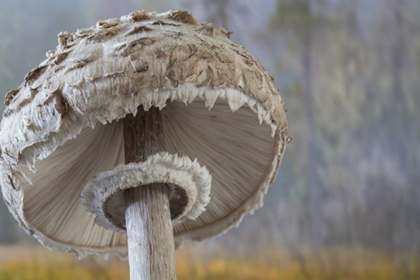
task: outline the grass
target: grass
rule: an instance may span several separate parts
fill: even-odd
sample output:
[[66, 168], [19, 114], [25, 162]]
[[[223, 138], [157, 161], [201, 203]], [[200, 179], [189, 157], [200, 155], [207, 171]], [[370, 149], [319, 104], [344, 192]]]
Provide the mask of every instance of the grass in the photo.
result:
[[[342, 280], [358, 279], [362, 280], [375, 279], [383, 280], [406, 279], [420, 279], [420, 260], [414, 257], [406, 258], [404, 263], [394, 260], [381, 254], [359, 250], [340, 249], [324, 251], [315, 255], [305, 254], [294, 255], [277, 252], [270, 252], [261, 257], [255, 257], [225, 256], [220, 253], [207, 252], [202, 248], [198, 250], [188, 248], [177, 253], [177, 274], [179, 280], [189, 279], [200, 280], [225, 279], [258, 280], [269, 280], [332, 279]], [[129, 279], [127, 263], [114, 260], [106, 261], [90, 258], [79, 261], [71, 256], [52, 253], [40, 248], [10, 247], [8, 248], [0, 248], [0, 280], [40, 280], [53, 279], [68, 280], [72, 279], [89, 280], [96, 280]]]

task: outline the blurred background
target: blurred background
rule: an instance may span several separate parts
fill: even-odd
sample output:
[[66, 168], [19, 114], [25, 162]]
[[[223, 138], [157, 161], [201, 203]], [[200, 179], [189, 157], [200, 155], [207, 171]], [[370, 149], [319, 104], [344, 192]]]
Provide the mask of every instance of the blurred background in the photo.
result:
[[[253, 215], [248, 215], [239, 227], [218, 238], [181, 250], [177, 257], [178, 279], [420, 279], [420, 109], [420, 0], [177, 0], [173, 1], [155, 0], [0, 0], [0, 92], [3, 96], [21, 83], [26, 73], [44, 60], [46, 51], [57, 47], [57, 33], [92, 26], [99, 20], [121, 16], [140, 9], [162, 12], [172, 9], [186, 9], [201, 21], [214, 23], [218, 27], [224, 25], [233, 32], [232, 39], [248, 48], [274, 77], [287, 107], [290, 127], [294, 140], [288, 147], [276, 181], [265, 198], [265, 206]], [[70, 256], [62, 256], [42, 249], [19, 229], [2, 201], [0, 205], [0, 280], [21, 279], [128, 279], [128, 271], [125, 263], [114, 260], [102, 261], [91, 258], [79, 262]]]

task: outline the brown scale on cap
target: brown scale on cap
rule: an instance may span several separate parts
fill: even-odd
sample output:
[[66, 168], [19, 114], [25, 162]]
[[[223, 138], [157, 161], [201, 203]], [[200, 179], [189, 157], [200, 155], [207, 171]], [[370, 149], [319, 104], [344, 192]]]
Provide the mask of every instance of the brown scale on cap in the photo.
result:
[[4, 102], [5, 106], [9, 106], [9, 105], [13, 100], [14, 98], [20, 90], [20, 88], [16, 89], [15, 89], [11, 91], [6, 94]]
[[152, 31], [153, 29], [150, 28], [146, 26], [141, 25], [143, 26], [136, 26], [132, 29], [125, 35], [126, 37], [134, 35], [139, 33], [143, 33]]
[[217, 30], [228, 38], [230, 39], [230, 35], [234, 32], [226, 30], [226, 29], [224, 26], [220, 28]]
[[97, 28], [102, 29], [106, 29], [117, 26], [119, 24], [119, 20], [117, 19], [113, 19], [111, 20], [103, 21], [99, 21], [96, 25]]
[[129, 14], [129, 18], [134, 22], [136, 22], [148, 20], [150, 19], [150, 17], [147, 12], [148, 11], [142, 10], [140, 11], [136, 11]]
[[82, 68], [88, 64], [93, 62], [95, 60], [93, 59], [85, 58], [87, 59], [79, 59], [75, 61], [73, 61], [73, 65], [67, 68], [66, 71], [67, 72], [69, 72], [78, 69]]
[[178, 24], [171, 23], [169, 22], [165, 22], [161, 20], [160, 20], [153, 22], [152, 25], [168, 26], [181, 26]]
[[168, 17], [167, 18], [172, 20], [181, 22], [187, 24], [195, 25], [199, 25], [199, 22], [194, 18], [192, 14], [191, 14], [186, 11], [177, 11], [170, 13]]
[[73, 41], [73, 34], [69, 34], [68, 32], [62, 32], [57, 35], [58, 39], [59, 46], [65, 47], [70, 43]]
[[57, 65], [64, 61], [68, 56], [70, 52], [62, 52], [55, 56], [55, 58], [52, 62], [56, 65]]
[[211, 23], [207, 23], [209, 24], [202, 24], [202, 27], [198, 28], [195, 29], [195, 31], [204, 35], [212, 37], [214, 36], [215, 28], [214, 30], [214, 25]]
[[42, 75], [43, 75], [46, 70], [47, 70], [47, 66], [45, 65], [41, 66], [40, 66], [33, 69], [26, 75], [24, 79], [25, 81], [25, 85], [29, 85], [31, 84], [36, 80]]

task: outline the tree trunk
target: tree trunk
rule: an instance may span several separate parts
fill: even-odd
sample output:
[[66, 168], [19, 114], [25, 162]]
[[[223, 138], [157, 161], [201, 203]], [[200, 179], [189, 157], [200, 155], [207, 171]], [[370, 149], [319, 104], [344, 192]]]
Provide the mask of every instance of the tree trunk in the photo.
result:
[[392, 129], [391, 140], [394, 145], [390, 148], [397, 152], [396, 159], [401, 171], [404, 172], [408, 169], [407, 159], [408, 157], [404, 143], [404, 137], [406, 134], [406, 119], [405, 121], [406, 103], [403, 88], [402, 74], [403, 70], [403, 56], [405, 52], [405, 42], [403, 26], [404, 22], [403, 10], [404, 4], [404, 0], [393, 0], [394, 27], [393, 32], [394, 34], [392, 50], [392, 55], [391, 53], [392, 61], [391, 72], [393, 83], [392, 89], [393, 91], [393, 97], [389, 111], [389, 115], [391, 116], [391, 125]]
[[[125, 195], [127, 208], [126, 209], [126, 222], [128, 241], [128, 247], [130, 271], [130, 280], [151, 280], [176, 279], [174, 260], [174, 242], [169, 201], [169, 189], [167, 185], [163, 184], [151, 184], [153, 185], [144, 186], [126, 191]], [[164, 145], [160, 110], [152, 106], [146, 113], [141, 106], [136, 116], [128, 115], [124, 120], [125, 158], [126, 163], [139, 162], [146, 160], [148, 156], [164, 150]]]
[[[311, 243], [315, 248], [319, 245], [321, 236], [320, 231], [322, 226], [321, 221], [320, 201], [321, 197], [321, 188], [317, 171], [318, 164], [317, 153], [316, 119], [314, 109], [315, 103], [314, 105], [313, 71], [313, 58], [312, 54], [314, 35], [313, 37], [314, 28], [310, 25], [308, 25], [303, 32], [303, 64], [304, 94], [304, 98], [306, 110], [306, 115], [308, 134], [306, 141], [308, 155], [307, 160], [306, 171], [308, 175], [309, 190], [310, 232], [310, 239]], [[308, 17], [311, 17], [312, 10], [310, 0], [306, 0], [308, 7]]]
[[[393, 98], [388, 113], [391, 117], [391, 149], [396, 152], [395, 158], [402, 174], [404, 178], [410, 178], [409, 173], [410, 167], [415, 164], [411, 162], [409, 153], [407, 148], [410, 142], [406, 139], [410, 139], [409, 132], [407, 125], [406, 115], [407, 110], [402, 78], [404, 67], [404, 56], [406, 49], [404, 31], [404, 16], [403, 12], [405, 0], [393, 0], [394, 30], [393, 28], [394, 38], [392, 49], [392, 65], [391, 72], [393, 83], [392, 89], [393, 91]], [[406, 203], [403, 201], [396, 215], [396, 225], [391, 232], [393, 232], [393, 240], [389, 243], [390, 250], [394, 252], [398, 250], [408, 250], [411, 246], [411, 242], [406, 242], [409, 238], [404, 229], [406, 221], [405, 220]]]
[[[344, 49], [344, 59], [343, 63], [344, 75], [344, 86], [346, 97], [350, 97], [352, 93], [351, 91], [352, 85], [356, 83], [355, 75], [349, 71], [349, 65], [353, 60], [357, 63], [356, 67], [359, 68], [355, 47], [353, 42], [358, 38], [358, 24], [357, 13], [359, 4], [357, 0], [345, 2], [344, 11], [346, 16], [345, 21], [345, 38], [343, 47]], [[345, 234], [346, 241], [349, 246], [354, 246], [358, 241], [357, 220], [354, 213], [355, 204], [355, 198], [360, 196], [358, 195], [348, 195], [348, 189], [343, 187], [347, 184], [340, 175], [341, 187], [340, 197], [345, 216], [345, 221], [343, 221], [344, 226], [346, 227]], [[352, 137], [354, 134], [354, 129], [347, 129], [348, 137]], [[341, 165], [343, 169], [348, 164], [347, 159], [342, 159]], [[357, 188], [352, 188], [353, 192], [358, 192]]]

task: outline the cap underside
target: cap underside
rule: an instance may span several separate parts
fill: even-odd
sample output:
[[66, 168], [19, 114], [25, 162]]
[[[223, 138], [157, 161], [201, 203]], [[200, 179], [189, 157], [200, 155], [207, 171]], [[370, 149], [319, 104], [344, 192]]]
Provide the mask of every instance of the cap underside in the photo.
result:
[[[186, 105], [179, 100], [169, 101], [161, 111], [166, 152], [197, 159], [200, 165], [208, 167], [212, 175], [211, 199], [204, 212], [195, 220], [189, 220], [174, 227], [175, 241], [179, 244], [187, 240], [200, 240], [217, 235], [238, 224], [243, 215], [261, 205], [263, 196], [272, 181], [283, 153], [284, 145], [275, 126], [272, 134], [273, 124], [267, 125], [264, 120], [260, 126], [262, 112], [256, 109], [258, 104], [246, 97], [249, 102], [243, 102], [240, 108], [232, 112], [230, 99], [217, 98], [210, 101], [203, 94]], [[105, 125], [99, 123], [93, 128], [86, 128], [74, 139], [57, 148], [51, 155], [35, 164], [36, 173], [23, 168], [32, 185], [19, 176], [23, 194], [24, 215], [27, 223], [31, 225], [36, 237], [45, 245], [63, 251], [71, 247], [78, 254], [113, 251], [123, 256], [126, 254], [126, 235], [108, 230], [96, 224], [94, 214], [87, 212], [80, 199], [80, 195], [87, 183], [97, 174], [124, 163], [124, 144], [122, 119]], [[229, 90], [222, 90], [225, 95], [236, 95], [238, 99], [245, 98], [243, 92]], [[217, 90], [208, 90], [209, 96], [218, 96]]]

